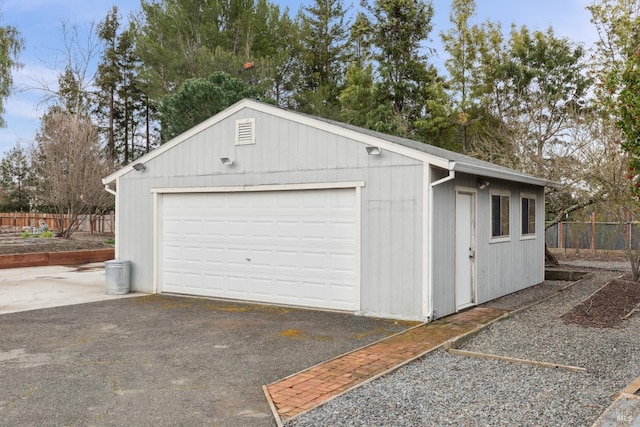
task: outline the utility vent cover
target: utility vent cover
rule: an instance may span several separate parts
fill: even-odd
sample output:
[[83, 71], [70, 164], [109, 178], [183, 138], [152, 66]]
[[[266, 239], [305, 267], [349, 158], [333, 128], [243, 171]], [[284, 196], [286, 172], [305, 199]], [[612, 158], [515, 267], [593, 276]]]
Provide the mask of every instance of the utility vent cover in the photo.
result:
[[255, 144], [255, 118], [250, 118], [248, 119], [240, 119], [236, 120], [235, 125], [236, 130], [235, 145], [244, 145]]

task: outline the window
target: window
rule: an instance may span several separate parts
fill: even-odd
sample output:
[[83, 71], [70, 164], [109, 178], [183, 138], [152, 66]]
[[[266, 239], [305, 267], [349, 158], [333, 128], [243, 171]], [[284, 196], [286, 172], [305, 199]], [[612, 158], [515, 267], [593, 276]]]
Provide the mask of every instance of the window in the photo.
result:
[[521, 229], [522, 235], [535, 235], [535, 198], [530, 196], [523, 196], [521, 200]]
[[509, 206], [510, 198], [508, 195], [500, 194], [491, 194], [491, 234], [492, 238], [509, 237]]

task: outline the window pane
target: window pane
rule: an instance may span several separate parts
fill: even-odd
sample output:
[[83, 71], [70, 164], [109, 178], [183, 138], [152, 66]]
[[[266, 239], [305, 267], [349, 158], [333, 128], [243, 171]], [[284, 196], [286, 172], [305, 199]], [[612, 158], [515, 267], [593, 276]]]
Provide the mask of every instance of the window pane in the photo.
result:
[[501, 204], [502, 216], [501, 220], [502, 236], [508, 236], [509, 234], [509, 196], [501, 196]]
[[522, 198], [522, 207], [521, 212], [522, 218], [521, 217], [522, 224], [521, 222], [522, 235], [528, 235], [535, 234], [535, 199], [531, 198]]
[[491, 232], [493, 237], [509, 236], [509, 196], [495, 195], [491, 195]]
[[491, 206], [491, 215], [492, 215], [491, 219], [492, 225], [491, 223], [492, 237], [500, 236], [500, 226], [500, 196], [496, 195], [492, 195], [491, 200], [492, 205]]

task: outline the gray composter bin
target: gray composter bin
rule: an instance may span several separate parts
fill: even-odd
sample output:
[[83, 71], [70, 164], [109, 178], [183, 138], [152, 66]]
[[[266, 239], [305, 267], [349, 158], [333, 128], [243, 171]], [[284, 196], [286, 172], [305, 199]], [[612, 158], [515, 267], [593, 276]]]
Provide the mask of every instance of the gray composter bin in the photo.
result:
[[118, 295], [127, 294], [130, 290], [130, 261], [126, 260], [114, 259], [116, 260], [111, 260], [105, 261], [106, 289], [106, 294], [113, 295]]

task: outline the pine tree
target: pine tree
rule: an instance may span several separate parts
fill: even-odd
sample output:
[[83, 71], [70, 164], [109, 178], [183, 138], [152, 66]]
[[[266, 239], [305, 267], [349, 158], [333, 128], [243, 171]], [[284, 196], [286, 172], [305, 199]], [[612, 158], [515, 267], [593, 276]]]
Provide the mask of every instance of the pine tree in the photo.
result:
[[380, 78], [376, 83], [379, 92], [378, 101], [387, 104], [393, 115], [389, 122], [395, 134], [431, 142], [437, 142], [439, 133], [447, 126], [448, 99], [444, 89], [444, 82], [433, 65], [429, 64], [424, 45], [432, 29], [433, 8], [431, 4], [416, 0], [376, 0], [373, 5], [364, 5], [368, 12], [371, 31], [371, 43], [373, 47], [373, 59], [377, 65], [377, 74]]
[[[144, 91], [147, 87], [140, 74], [141, 62], [136, 53], [136, 32], [134, 22], [129, 22], [127, 29], [121, 30], [117, 9], [115, 5], [102, 23], [98, 27], [98, 35], [105, 45], [101, 62], [98, 67], [96, 85], [101, 89], [98, 94], [96, 114], [101, 121], [107, 123], [103, 131], [107, 136], [107, 155], [114, 162], [126, 164], [133, 160], [150, 147], [150, 136], [147, 130], [144, 136], [139, 135], [139, 128], [144, 120], [146, 130], [154, 110], [148, 100], [148, 96]], [[144, 143], [136, 142], [142, 138]]]
[[346, 11], [341, 0], [315, 0], [313, 4], [302, 8], [298, 16], [300, 31], [301, 54], [298, 64], [298, 85], [295, 97], [297, 108], [301, 111], [331, 118], [337, 118], [339, 114], [339, 102], [338, 97], [344, 83], [344, 75], [347, 61], [348, 43], [347, 25], [345, 19]]
[[454, 106], [453, 116], [454, 122], [459, 129], [460, 134], [459, 139], [462, 153], [466, 153], [469, 146], [469, 134], [468, 129], [472, 122], [473, 111], [477, 101], [472, 96], [472, 78], [473, 70], [477, 63], [477, 41], [474, 34], [478, 28], [470, 26], [469, 19], [475, 16], [476, 5], [474, 0], [453, 0], [450, 15], [450, 20], [454, 27], [441, 35], [445, 50], [450, 55], [445, 64], [450, 77], [448, 83]]

